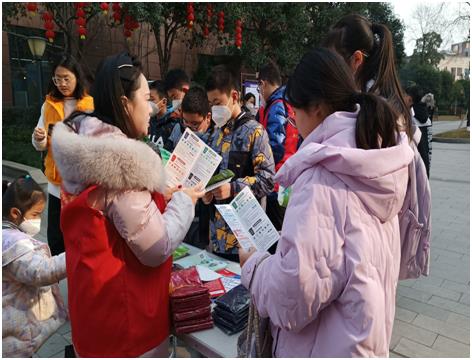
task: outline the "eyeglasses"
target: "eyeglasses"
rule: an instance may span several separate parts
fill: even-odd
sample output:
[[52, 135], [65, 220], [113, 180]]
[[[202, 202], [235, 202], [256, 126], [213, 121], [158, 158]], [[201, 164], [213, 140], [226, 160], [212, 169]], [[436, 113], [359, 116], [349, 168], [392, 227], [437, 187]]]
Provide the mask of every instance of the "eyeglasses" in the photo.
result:
[[63, 78], [59, 77], [52, 77], [52, 82], [53, 80], [54, 85], [59, 86], [61, 84], [69, 85], [71, 81], [71, 79], [67, 77]]

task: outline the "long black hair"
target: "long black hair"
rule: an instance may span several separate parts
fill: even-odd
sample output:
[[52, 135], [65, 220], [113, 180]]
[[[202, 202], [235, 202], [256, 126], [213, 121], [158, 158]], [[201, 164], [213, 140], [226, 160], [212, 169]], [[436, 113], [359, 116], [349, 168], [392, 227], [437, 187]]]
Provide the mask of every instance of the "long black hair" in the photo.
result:
[[[95, 116], [104, 122], [117, 127], [130, 138], [134, 137], [134, 129], [126, 112], [121, 100], [122, 95], [132, 99], [135, 91], [140, 88], [140, 76], [142, 73], [141, 63], [133, 56], [125, 52], [119, 54], [107, 57], [101, 62], [97, 69], [94, 84], [92, 90], [92, 95], [94, 99], [94, 111], [90, 116]], [[75, 117], [84, 113], [78, 112], [74, 112], [69, 118], [63, 121], [72, 128]]]
[[[338, 53], [348, 62], [353, 53], [358, 50], [362, 51], [366, 56], [364, 62], [356, 74], [356, 81], [362, 91], [375, 93], [385, 98], [403, 116], [405, 123], [405, 131], [411, 139], [412, 135], [411, 124], [411, 116], [410, 111], [404, 100], [402, 88], [397, 74], [392, 36], [391, 32], [385, 25], [371, 22], [363, 16], [356, 14], [350, 14], [340, 19], [337, 23], [332, 26], [323, 43], [323, 46], [334, 49]], [[368, 89], [368, 81], [374, 80], [373, 84]]]
[[356, 143], [358, 148], [367, 149], [374, 149], [390, 147], [396, 145], [397, 141], [398, 127], [397, 123], [398, 115], [397, 111], [382, 98], [372, 93], [363, 93], [359, 92], [350, 69], [342, 57], [336, 53], [326, 48], [317, 48], [304, 55], [288, 82], [285, 93], [288, 102], [296, 108], [307, 109], [311, 106], [322, 104], [326, 105], [330, 113], [341, 111], [352, 112], [356, 110], [356, 104], [360, 104], [361, 108], [357, 117], [356, 130]]
[[9, 216], [11, 208], [16, 208], [20, 210], [23, 215], [34, 205], [41, 201], [46, 201], [46, 197], [44, 192], [38, 184], [28, 175], [19, 178], [12, 182], [11, 184], [4, 180], [2, 183], [3, 192], [2, 201], [2, 218], [9, 220]]
[[[55, 76], [55, 72], [58, 67], [63, 67], [70, 71], [75, 75], [76, 79], [76, 86], [72, 96], [76, 99], [82, 99], [86, 94], [87, 83], [84, 75], [80, 65], [74, 58], [73, 55], [65, 54], [54, 64], [52, 72], [53, 76]], [[65, 96], [62, 94], [54, 83], [51, 78], [48, 88], [48, 94], [54, 98], [60, 100], [64, 99]]]

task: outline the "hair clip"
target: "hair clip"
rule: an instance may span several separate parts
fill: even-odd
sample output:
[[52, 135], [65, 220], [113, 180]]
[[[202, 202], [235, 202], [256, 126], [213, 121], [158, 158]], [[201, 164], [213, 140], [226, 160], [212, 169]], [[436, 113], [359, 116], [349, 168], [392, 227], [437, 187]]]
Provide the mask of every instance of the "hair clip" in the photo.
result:
[[31, 179], [31, 177], [28, 173], [28, 175], [26, 175], [25, 174], [24, 179]]
[[380, 38], [379, 34], [375, 33], [373, 34], [374, 36], [374, 41], [376, 45], [379, 45], [380, 43]]
[[116, 68], [120, 69], [126, 67], [133, 67], [133, 65], [131, 64], [124, 64], [120, 65]]

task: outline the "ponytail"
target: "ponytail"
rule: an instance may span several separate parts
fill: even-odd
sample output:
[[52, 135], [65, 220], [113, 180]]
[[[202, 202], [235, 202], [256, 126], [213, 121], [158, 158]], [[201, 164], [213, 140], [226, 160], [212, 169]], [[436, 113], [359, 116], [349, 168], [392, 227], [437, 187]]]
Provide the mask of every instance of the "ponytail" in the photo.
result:
[[[324, 46], [334, 49], [338, 53], [343, 56], [346, 63], [356, 50], [364, 51], [367, 55], [364, 62], [356, 74], [356, 82], [363, 92], [372, 92], [386, 99], [398, 113], [402, 115], [404, 123], [402, 127], [411, 140], [412, 136], [411, 123], [411, 116], [410, 111], [403, 98], [403, 93], [397, 73], [395, 61], [395, 56], [392, 35], [390, 31], [384, 24], [372, 23], [364, 17], [357, 14], [352, 14], [343, 17], [331, 28], [324, 42]], [[367, 89], [367, 83], [372, 80], [374, 81], [373, 85]]]
[[17, 179], [10, 184], [4, 180], [2, 184], [3, 189], [2, 204], [3, 218], [8, 218], [11, 208], [18, 208], [23, 214], [27, 211], [34, 205], [41, 201], [46, 201], [46, 197], [44, 192], [38, 184], [32, 179], [30, 175], [26, 175]]
[[285, 97], [292, 106], [302, 109], [309, 109], [311, 105], [324, 104], [330, 113], [342, 111], [352, 112], [356, 111], [356, 104], [361, 105], [356, 124], [356, 144], [358, 148], [367, 149], [375, 149], [384, 148], [396, 145], [398, 130], [398, 112], [386, 101], [374, 93], [359, 93], [352, 74], [346, 63], [340, 55], [325, 48], [316, 48], [304, 55], [289, 80], [285, 92]]
[[357, 117], [355, 137], [357, 147], [363, 149], [374, 149], [385, 148], [395, 146], [397, 142], [398, 126], [397, 122], [398, 114], [390, 104], [380, 97], [371, 93], [355, 93], [352, 97], [352, 101], [360, 105], [360, 110]]

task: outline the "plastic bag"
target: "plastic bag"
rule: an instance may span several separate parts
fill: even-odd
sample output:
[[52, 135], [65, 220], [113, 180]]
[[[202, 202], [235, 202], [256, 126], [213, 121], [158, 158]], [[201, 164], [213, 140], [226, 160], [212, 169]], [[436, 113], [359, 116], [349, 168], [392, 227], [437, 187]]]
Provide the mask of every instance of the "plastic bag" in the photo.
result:
[[248, 308], [240, 312], [235, 314], [227, 311], [220, 307], [216, 306], [213, 311], [220, 317], [234, 324], [238, 324], [243, 321], [247, 321], [249, 310]]
[[247, 320], [238, 324], [233, 324], [220, 317], [215, 313], [212, 314], [215, 325], [222, 330], [225, 334], [230, 335], [231, 335], [235, 334], [244, 330], [247, 325]]
[[177, 335], [182, 334], [189, 333], [202, 330], [211, 328], [214, 326], [212, 320], [205, 322], [195, 325], [183, 326], [175, 327], [175, 331]]
[[214, 301], [216, 304], [226, 310], [233, 313], [239, 313], [249, 307], [250, 301], [250, 293], [243, 285], [239, 285], [231, 290], [227, 293]]
[[170, 284], [169, 287], [169, 292], [172, 294], [176, 290], [182, 287], [187, 286], [201, 286], [202, 284], [198, 272], [195, 267], [191, 267], [183, 270], [173, 271], [171, 274]]
[[291, 187], [285, 188], [283, 186], [279, 185], [279, 188], [277, 197], [279, 205], [286, 208], [288, 204], [289, 199], [292, 191], [292, 189]]
[[206, 306], [198, 308], [183, 312], [175, 313], [172, 314], [174, 322], [185, 321], [189, 320], [196, 319], [208, 316], [211, 314], [211, 310], [209, 306]]

